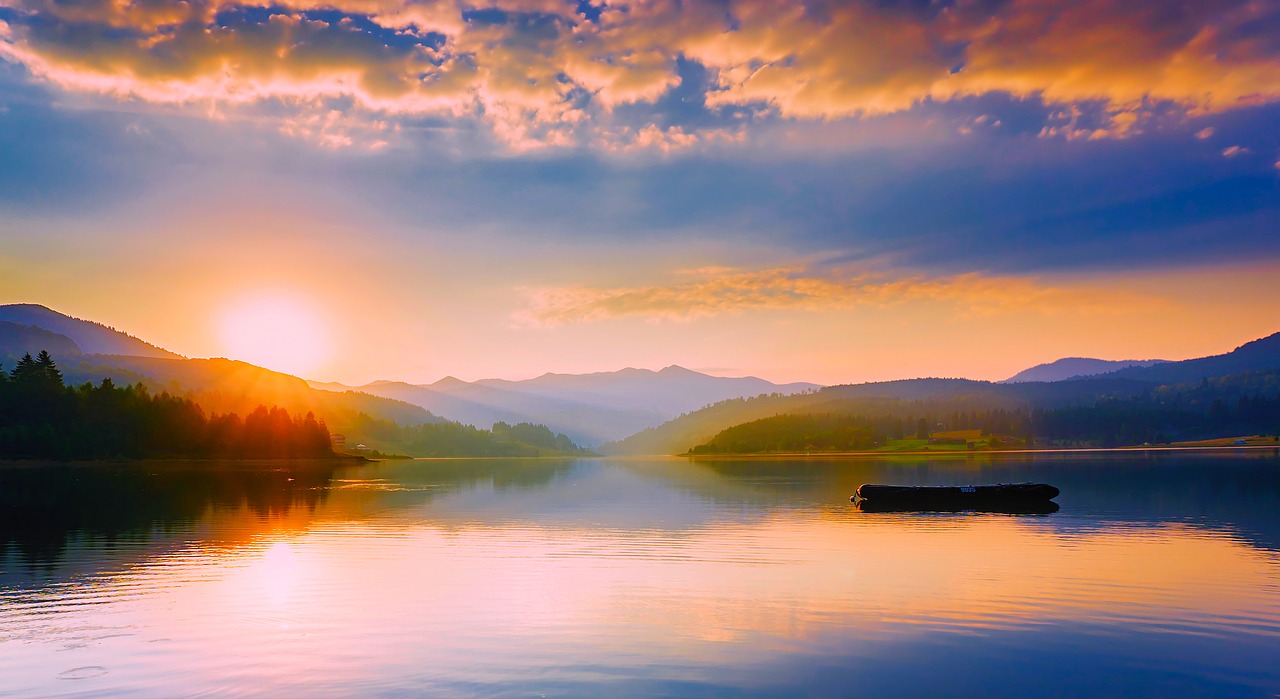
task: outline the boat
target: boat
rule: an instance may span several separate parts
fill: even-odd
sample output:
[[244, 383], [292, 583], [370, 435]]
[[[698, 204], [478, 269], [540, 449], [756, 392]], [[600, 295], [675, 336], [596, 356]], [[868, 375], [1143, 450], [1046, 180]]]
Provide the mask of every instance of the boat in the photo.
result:
[[1051, 500], [1001, 501], [992, 500], [966, 503], [946, 502], [925, 503], [893, 502], [882, 503], [871, 500], [857, 500], [854, 506], [858, 511], [868, 513], [986, 513], [1016, 515], [1047, 515], [1059, 512], [1059, 504]]
[[904, 507], [947, 510], [987, 508], [998, 506], [1024, 505], [1031, 503], [1046, 503], [1061, 494], [1059, 489], [1046, 483], [1019, 483], [954, 486], [912, 486], [865, 484], [858, 487], [851, 501], [855, 502], [866, 501], [875, 508]]

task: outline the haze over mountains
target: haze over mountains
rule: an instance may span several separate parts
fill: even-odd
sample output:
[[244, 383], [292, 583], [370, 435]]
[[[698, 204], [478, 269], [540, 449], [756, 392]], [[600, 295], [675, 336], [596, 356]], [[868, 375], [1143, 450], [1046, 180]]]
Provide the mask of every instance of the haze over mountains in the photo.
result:
[[727, 378], [711, 376], [674, 365], [658, 371], [630, 368], [617, 371], [575, 375], [550, 373], [523, 381], [492, 379], [467, 382], [451, 377], [424, 386], [399, 382], [381, 381], [357, 387], [311, 382], [316, 388], [353, 390], [409, 402], [449, 419], [485, 428], [496, 422], [536, 422], [569, 436], [577, 443], [595, 446], [624, 437], [724, 399], [774, 393], [791, 394], [820, 389], [820, 385], [807, 383], [776, 384], [756, 377]]
[[408, 426], [431, 423], [446, 419], [487, 429], [497, 422], [542, 424], [589, 447], [618, 439], [725, 398], [772, 393], [793, 393], [818, 389], [818, 384], [798, 383], [780, 385], [754, 377], [732, 378], [715, 377], [674, 366], [658, 371], [634, 369], [583, 375], [548, 374], [522, 382], [495, 379], [467, 382], [450, 377], [425, 386], [381, 380], [361, 387], [315, 382], [228, 359], [188, 359], [101, 324], [73, 318], [35, 304], [0, 305], [0, 360], [11, 366], [18, 356], [47, 349], [54, 355], [69, 383], [97, 382], [108, 377], [118, 384], [143, 383], [153, 390], [190, 396], [211, 412], [246, 412], [264, 401], [298, 412], [313, 411], [327, 419], [332, 429], [362, 436], [358, 413]]
[[246, 412], [260, 403], [272, 403], [293, 411], [315, 411], [337, 431], [372, 429], [369, 418], [411, 426], [450, 420], [487, 429], [496, 422], [542, 424], [583, 444], [611, 453], [679, 453], [738, 423], [786, 413], [870, 410], [903, 401], [926, 401], [951, 409], [1082, 406], [1144, 394], [1163, 386], [1190, 384], [1210, 378], [1229, 392], [1280, 387], [1280, 333], [1245, 344], [1226, 354], [1181, 361], [1066, 359], [1030, 368], [1003, 382], [928, 378], [823, 387], [807, 383], [776, 384], [756, 377], [719, 378], [673, 365], [658, 371], [631, 368], [591, 374], [548, 374], [522, 381], [491, 379], [469, 382], [450, 377], [425, 386], [384, 380], [358, 387], [314, 382], [229, 359], [187, 359], [105, 325], [69, 317], [35, 304], [0, 305], [0, 359], [8, 368], [21, 353], [49, 349], [71, 384], [110, 378], [118, 384], [143, 383], [153, 390], [188, 395], [211, 412]]

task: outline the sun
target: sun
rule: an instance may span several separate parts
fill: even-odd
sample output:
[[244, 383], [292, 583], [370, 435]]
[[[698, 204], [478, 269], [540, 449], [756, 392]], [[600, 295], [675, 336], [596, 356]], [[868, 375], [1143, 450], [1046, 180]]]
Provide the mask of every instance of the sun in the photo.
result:
[[228, 358], [242, 360], [259, 366], [300, 376], [318, 369], [329, 356], [330, 340], [324, 320], [311, 304], [301, 299], [278, 295], [263, 295], [243, 298], [233, 303], [224, 310], [219, 323], [219, 336]]

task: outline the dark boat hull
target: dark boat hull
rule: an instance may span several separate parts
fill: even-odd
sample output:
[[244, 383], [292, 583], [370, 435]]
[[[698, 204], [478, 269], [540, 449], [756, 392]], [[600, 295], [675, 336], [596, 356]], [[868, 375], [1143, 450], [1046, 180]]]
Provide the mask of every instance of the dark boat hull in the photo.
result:
[[1059, 495], [1059, 489], [1050, 485], [1039, 483], [1017, 483], [962, 486], [905, 486], [866, 484], [859, 486], [852, 500], [866, 500], [878, 507], [901, 506], [922, 507], [932, 509], [966, 509], [966, 507], [1048, 502]]
[[1006, 502], [997, 501], [962, 503], [881, 503], [871, 500], [857, 500], [855, 506], [860, 512], [875, 513], [986, 513], [1020, 515], [1045, 515], [1059, 512], [1059, 504], [1051, 500], [1010, 501]]

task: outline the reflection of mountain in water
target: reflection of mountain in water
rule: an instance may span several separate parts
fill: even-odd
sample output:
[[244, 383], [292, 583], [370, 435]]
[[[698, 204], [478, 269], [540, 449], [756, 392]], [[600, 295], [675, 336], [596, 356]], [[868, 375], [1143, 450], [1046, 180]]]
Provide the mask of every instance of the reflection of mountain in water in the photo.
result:
[[263, 520], [300, 507], [312, 510], [325, 499], [334, 468], [333, 462], [299, 462], [289, 465], [252, 463], [144, 462], [114, 465], [71, 465], [37, 464], [0, 468], [0, 562], [10, 571], [18, 561], [25, 569], [52, 572], [60, 565], [69, 544], [97, 543], [112, 548], [126, 544], [159, 544], [189, 530], [197, 519], [211, 511], [243, 511]]
[[[1183, 524], [1226, 532], [1255, 546], [1280, 552], [1280, 456], [1269, 451], [1251, 456], [1173, 453], [986, 455], [836, 459], [689, 460], [673, 458], [623, 460], [541, 459], [391, 461], [335, 471], [332, 462], [284, 470], [277, 465], [166, 463], [82, 466], [46, 465], [0, 469], [0, 585], [21, 584], [20, 578], [97, 572], [195, 545], [240, 545], [265, 535], [305, 529], [324, 521], [455, 528], [527, 526], [549, 529], [601, 529], [617, 534], [680, 536], [731, 522], [744, 523], [819, 511], [838, 517], [887, 517], [885, 525], [898, 526], [889, 515], [857, 512], [848, 499], [860, 483], [947, 484], [1037, 481], [1059, 486], [1061, 511], [1044, 517], [1044, 523], [1063, 535], [1088, 536], [1117, 526]], [[932, 518], [965, 515], [913, 514], [901, 527]]]

